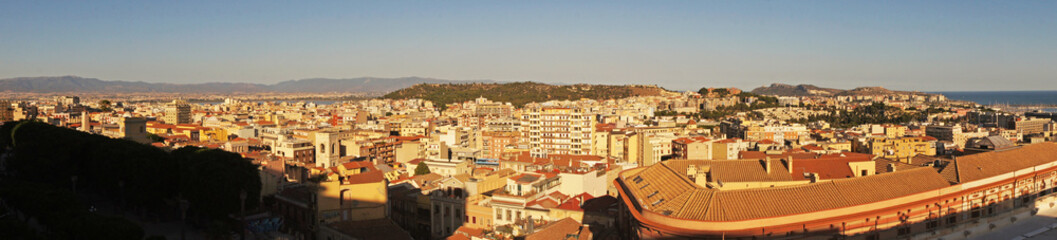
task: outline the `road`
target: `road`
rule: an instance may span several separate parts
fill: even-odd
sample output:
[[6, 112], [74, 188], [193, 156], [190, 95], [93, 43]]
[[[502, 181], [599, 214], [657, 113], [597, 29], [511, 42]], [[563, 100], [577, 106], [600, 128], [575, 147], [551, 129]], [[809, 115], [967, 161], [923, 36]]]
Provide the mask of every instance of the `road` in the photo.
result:
[[[1017, 221], [1012, 224], [997, 228], [985, 234], [977, 235], [972, 237], [968, 240], [990, 240], [1013, 239], [1049, 239], [1047, 240], [1057, 239], [1057, 229], [1053, 229], [1052, 226], [1057, 226], [1057, 208], [1052, 208], [1041, 211], [1037, 214], [1027, 219]], [[1032, 235], [1030, 238], [1023, 235]]]

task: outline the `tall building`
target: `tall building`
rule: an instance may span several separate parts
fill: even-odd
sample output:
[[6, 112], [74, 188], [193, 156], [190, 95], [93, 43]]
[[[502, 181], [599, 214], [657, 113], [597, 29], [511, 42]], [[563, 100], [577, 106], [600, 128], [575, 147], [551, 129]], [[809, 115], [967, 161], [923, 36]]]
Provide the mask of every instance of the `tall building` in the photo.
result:
[[522, 119], [522, 130], [528, 139], [530, 150], [533, 155], [558, 154], [587, 154], [591, 153], [593, 130], [596, 124], [595, 117], [589, 110], [581, 108], [526, 106]]
[[14, 109], [9, 101], [0, 101], [0, 123], [14, 120]]
[[165, 115], [163, 119], [164, 122], [170, 124], [182, 124], [191, 123], [191, 108], [189, 104], [185, 101], [181, 100], [174, 100], [173, 102], [166, 104], [165, 109]]

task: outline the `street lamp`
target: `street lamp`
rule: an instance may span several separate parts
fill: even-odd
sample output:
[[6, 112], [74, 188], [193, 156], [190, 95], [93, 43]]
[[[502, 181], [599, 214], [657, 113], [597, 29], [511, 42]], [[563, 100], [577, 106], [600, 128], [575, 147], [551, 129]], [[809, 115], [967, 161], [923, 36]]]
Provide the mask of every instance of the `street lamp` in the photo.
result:
[[239, 193], [240, 205], [240, 216], [239, 221], [240, 221], [239, 225], [240, 227], [239, 231], [241, 239], [245, 239], [245, 201], [247, 197], [247, 193], [245, 189], [241, 189]]
[[120, 201], [120, 206], [118, 211], [124, 216], [125, 200], [126, 202], [124, 192], [125, 184], [124, 180], [119, 180], [118, 184], [120, 189], [120, 197], [121, 197]]
[[181, 240], [186, 239], [185, 233], [186, 225], [187, 225], [186, 220], [186, 213], [189, 207], [189, 202], [181, 196], [178, 196], [179, 201], [179, 205], [181, 212]]

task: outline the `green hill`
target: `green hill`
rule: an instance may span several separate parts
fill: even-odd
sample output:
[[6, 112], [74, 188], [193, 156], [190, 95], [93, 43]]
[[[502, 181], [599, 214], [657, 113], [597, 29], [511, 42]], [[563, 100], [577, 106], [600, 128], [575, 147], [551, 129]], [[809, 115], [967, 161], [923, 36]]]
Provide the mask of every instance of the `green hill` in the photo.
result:
[[672, 92], [653, 85], [594, 85], [586, 84], [564, 85], [554, 85], [532, 82], [516, 82], [512, 83], [484, 83], [462, 84], [418, 84], [386, 94], [381, 98], [392, 99], [405, 99], [418, 98], [431, 101], [437, 106], [444, 106], [448, 104], [468, 101], [481, 97], [500, 102], [509, 102], [519, 107], [532, 102], [543, 102], [553, 100], [576, 100], [584, 98], [600, 100], [625, 98], [635, 96], [658, 96]]

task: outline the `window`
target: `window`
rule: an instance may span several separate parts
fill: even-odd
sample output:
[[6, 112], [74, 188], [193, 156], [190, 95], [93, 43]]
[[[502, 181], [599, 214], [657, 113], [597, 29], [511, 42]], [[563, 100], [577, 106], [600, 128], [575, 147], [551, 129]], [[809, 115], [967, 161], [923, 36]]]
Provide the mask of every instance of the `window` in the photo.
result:
[[938, 228], [938, 221], [936, 220], [931, 220], [926, 222], [926, 229], [931, 230], [936, 228], [937, 226]]
[[898, 235], [902, 236], [910, 234], [910, 228], [909, 226], [906, 226], [898, 228]]

